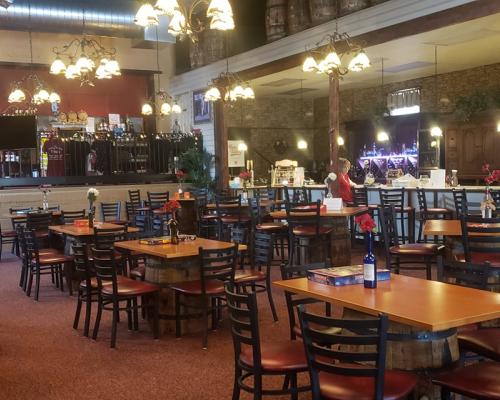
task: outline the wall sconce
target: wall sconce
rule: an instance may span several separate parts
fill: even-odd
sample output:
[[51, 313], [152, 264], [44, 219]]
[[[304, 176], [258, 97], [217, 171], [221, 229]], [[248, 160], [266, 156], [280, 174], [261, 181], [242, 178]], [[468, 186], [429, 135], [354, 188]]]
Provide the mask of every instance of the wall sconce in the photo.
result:
[[443, 132], [441, 128], [439, 126], [435, 125], [436, 126], [431, 127], [430, 132], [431, 136], [434, 137], [441, 137], [443, 136]]
[[308, 144], [307, 141], [303, 140], [299, 140], [297, 143], [297, 148], [301, 150], [306, 150], [308, 148]]

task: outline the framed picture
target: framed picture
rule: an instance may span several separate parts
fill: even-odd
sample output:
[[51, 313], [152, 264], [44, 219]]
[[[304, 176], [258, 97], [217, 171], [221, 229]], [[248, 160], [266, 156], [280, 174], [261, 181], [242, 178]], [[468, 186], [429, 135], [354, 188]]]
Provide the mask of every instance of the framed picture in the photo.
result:
[[204, 99], [205, 90], [199, 90], [193, 92], [193, 114], [194, 124], [199, 124], [208, 123], [212, 121], [212, 104]]

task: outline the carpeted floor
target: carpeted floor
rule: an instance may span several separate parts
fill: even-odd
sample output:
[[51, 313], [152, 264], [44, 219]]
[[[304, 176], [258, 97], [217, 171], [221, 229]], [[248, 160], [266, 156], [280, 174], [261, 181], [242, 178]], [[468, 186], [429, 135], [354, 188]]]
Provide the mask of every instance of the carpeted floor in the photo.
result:
[[[125, 317], [119, 325], [117, 349], [109, 349], [110, 313], [105, 313], [97, 342], [84, 337], [81, 330], [72, 329], [76, 299], [71, 297], [55, 288], [48, 277], [43, 278], [39, 303], [26, 296], [18, 286], [19, 272], [19, 261], [9, 253], [4, 253], [0, 266], [0, 400], [24, 400], [28, 399], [47, 400], [96, 399], [103, 400], [130, 399], [207, 400], [230, 399], [232, 394], [234, 356], [228, 322], [224, 320], [218, 330], [210, 334], [208, 350], [202, 350], [200, 335], [185, 336], [178, 340], [170, 335], [164, 335], [158, 340], [153, 340], [147, 323], [142, 321], [139, 332], [128, 332]], [[262, 342], [288, 338], [288, 323], [283, 293], [279, 290], [273, 290], [279, 315], [279, 323], [273, 323], [265, 295], [258, 295]], [[276, 266], [273, 277], [279, 279], [279, 268]], [[243, 394], [241, 399], [250, 399], [251, 395]], [[300, 399], [308, 399], [309, 395], [302, 395]]]

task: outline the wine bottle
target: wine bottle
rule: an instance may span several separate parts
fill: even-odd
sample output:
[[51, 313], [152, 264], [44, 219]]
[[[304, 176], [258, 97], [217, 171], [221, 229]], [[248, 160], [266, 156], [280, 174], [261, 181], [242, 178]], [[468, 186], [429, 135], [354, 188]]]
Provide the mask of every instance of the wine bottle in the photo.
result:
[[364, 257], [363, 260], [364, 288], [377, 288], [377, 277], [376, 258], [372, 250], [373, 243], [371, 231], [366, 233], [367, 249], [367, 253]]

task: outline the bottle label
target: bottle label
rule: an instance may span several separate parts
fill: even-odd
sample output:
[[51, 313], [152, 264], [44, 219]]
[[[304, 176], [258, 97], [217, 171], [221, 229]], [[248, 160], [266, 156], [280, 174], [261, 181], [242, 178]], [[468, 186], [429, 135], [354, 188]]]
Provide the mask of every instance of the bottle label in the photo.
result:
[[373, 264], [364, 264], [364, 280], [369, 281], [375, 281], [375, 265]]

